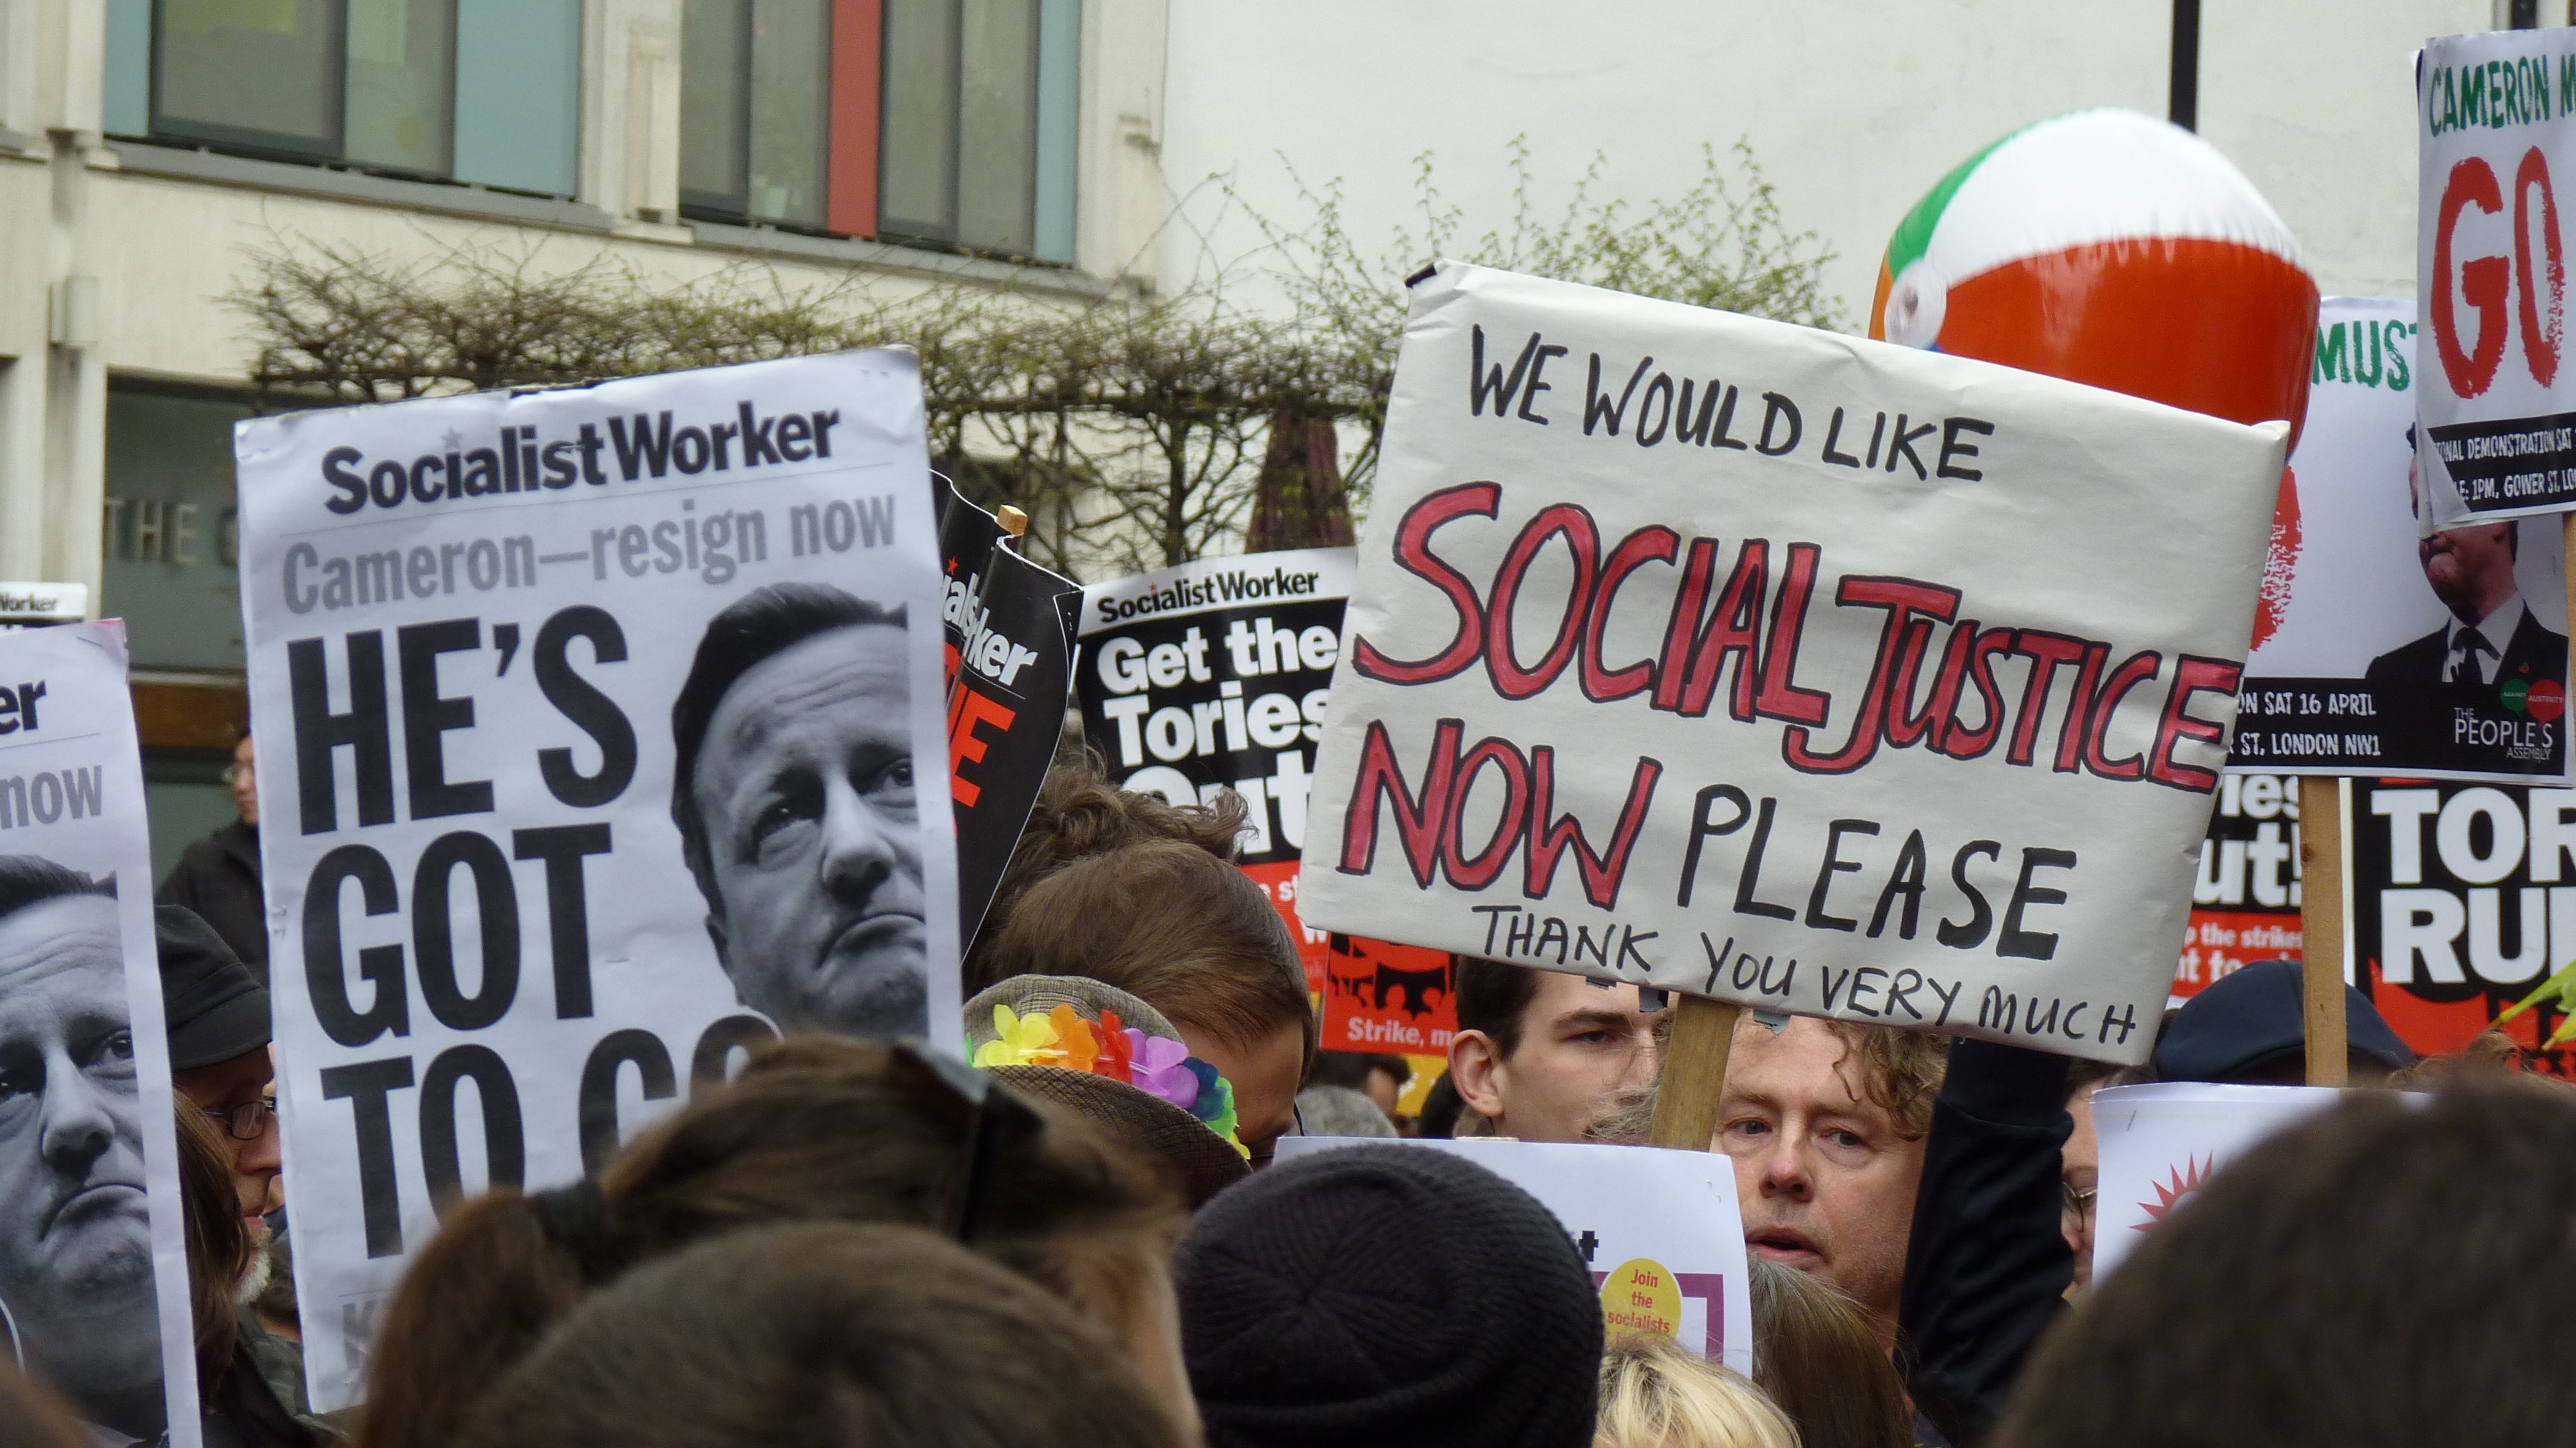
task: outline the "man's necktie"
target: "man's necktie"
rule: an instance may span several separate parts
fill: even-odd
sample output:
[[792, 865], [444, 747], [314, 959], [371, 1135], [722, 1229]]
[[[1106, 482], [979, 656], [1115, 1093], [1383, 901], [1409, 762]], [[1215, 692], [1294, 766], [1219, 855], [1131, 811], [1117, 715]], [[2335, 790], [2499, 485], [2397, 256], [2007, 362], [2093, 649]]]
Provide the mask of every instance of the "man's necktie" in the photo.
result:
[[2451, 655], [2445, 677], [2448, 682], [2484, 683], [2484, 673], [2477, 661], [2479, 654], [2494, 655], [2494, 648], [2480, 631], [2470, 628], [2460, 630], [2452, 642]]

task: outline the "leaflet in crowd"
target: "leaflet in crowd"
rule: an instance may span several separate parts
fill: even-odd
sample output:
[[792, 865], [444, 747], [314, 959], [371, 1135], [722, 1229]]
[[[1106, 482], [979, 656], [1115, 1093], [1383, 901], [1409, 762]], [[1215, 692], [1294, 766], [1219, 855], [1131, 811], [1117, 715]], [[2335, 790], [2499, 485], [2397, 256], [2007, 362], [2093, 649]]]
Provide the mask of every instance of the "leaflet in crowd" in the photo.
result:
[[1300, 905], [1312, 925], [1791, 1011], [1960, 1033], [2123, 1062], [2146, 1055], [2170, 985], [2235, 704], [2287, 427], [2245, 427], [2026, 372], [1734, 315], [1446, 263], [1416, 286], [1315, 782]]
[[0, 1138], [13, 1165], [0, 1184], [0, 1341], [13, 1365], [54, 1387], [99, 1442], [200, 1442], [191, 1309], [173, 1121], [173, 1092], [155, 943], [148, 831], [122, 624], [113, 621], [0, 632], [0, 1059], [10, 1082], [0, 1097]]
[[2323, 305], [2308, 411], [2283, 492], [2230, 763], [2252, 771], [2328, 775], [2367, 773], [2504, 781], [2562, 778], [2568, 773], [2568, 654], [2563, 535], [2556, 519], [2468, 518], [2433, 532], [2418, 499], [2431, 455], [2416, 450], [2415, 398], [2430, 381], [2411, 300], [2328, 298]]
[[[2451, 1054], [2576, 960], [2576, 791], [2560, 788], [2482, 787], [2419, 781], [2353, 780], [2348, 789], [2348, 974], [2410, 1048], [2420, 1054]], [[2542, 1049], [2568, 1018], [2554, 993], [2505, 1026], [2506, 1033], [2556, 1075], [2576, 1074], [2576, 1051]]]
[[2100, 1089], [2092, 1100], [2100, 1153], [2093, 1254], [2095, 1281], [2105, 1280], [2155, 1225], [2224, 1166], [2267, 1137], [2332, 1104], [2340, 1093], [2330, 1088], [2163, 1083]]
[[1315, 743], [1320, 739], [1350, 584], [1352, 549], [1334, 547], [1207, 559], [1086, 589], [1080, 628], [1083, 657], [1076, 688], [1089, 746], [1104, 756], [1119, 787], [1195, 802], [1234, 790], [1249, 810], [1241, 867], [1266, 892], [1299, 938], [1310, 992], [1322, 998], [1322, 1048], [1363, 1052], [1442, 1053], [1456, 1027], [1449, 953], [1330, 933], [1301, 924], [1297, 902], [1298, 861], [1307, 841], [1307, 803]]
[[2184, 946], [2170, 995], [2175, 1005], [2247, 963], [2301, 956], [2303, 936], [2298, 780], [2288, 776], [2230, 771], [2222, 776], [2200, 856]]
[[933, 474], [943, 571], [948, 753], [956, 828], [961, 941], [971, 942], [993, 898], [1055, 755], [1065, 718], [1081, 587], [1019, 556], [1017, 539], [992, 515], [959, 497], [946, 479]]
[[325, 1411], [359, 1398], [369, 1344], [403, 1264], [448, 1205], [487, 1186], [570, 1182], [780, 1026], [957, 1042], [957, 911], [944, 742], [940, 563], [914, 358], [887, 350], [795, 359], [520, 395], [477, 395], [256, 419], [237, 431], [250, 686], [255, 714], [290, 1206], [312, 1400]]
[[[1753, 1341], [1748, 1272], [1732, 1162], [1723, 1154], [1628, 1147], [1470, 1138], [1407, 1140], [1407, 1147], [1442, 1151], [1475, 1162], [1527, 1191], [1556, 1216], [1581, 1254], [1602, 1297], [1606, 1330], [1614, 1340], [1625, 1332], [1664, 1336], [1750, 1377]], [[1280, 1161], [1331, 1149], [1387, 1144], [1373, 1139], [1290, 1136], [1279, 1141]]]
[[2565, 349], [2565, 224], [2557, 190], [2576, 178], [2576, 32], [2530, 28], [2429, 40], [2416, 64], [2420, 153], [2417, 291], [2426, 308], [2417, 407], [2425, 436], [2423, 478], [2435, 528], [2576, 509], [2576, 372]]

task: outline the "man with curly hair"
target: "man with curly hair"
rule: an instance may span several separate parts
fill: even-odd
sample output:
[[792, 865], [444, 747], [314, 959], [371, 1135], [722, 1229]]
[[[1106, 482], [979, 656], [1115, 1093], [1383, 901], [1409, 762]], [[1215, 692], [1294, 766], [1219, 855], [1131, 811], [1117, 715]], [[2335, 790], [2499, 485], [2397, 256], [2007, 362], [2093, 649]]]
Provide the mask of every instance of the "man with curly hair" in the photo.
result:
[[1740, 1022], [1729, 1062], [1715, 1145], [1733, 1159], [1749, 1255], [1815, 1274], [1838, 1287], [1862, 1309], [1884, 1345], [1894, 1346], [1915, 1197], [1948, 1044], [1946, 1037], [1809, 1017], [1759, 1018], [1748, 1012]]

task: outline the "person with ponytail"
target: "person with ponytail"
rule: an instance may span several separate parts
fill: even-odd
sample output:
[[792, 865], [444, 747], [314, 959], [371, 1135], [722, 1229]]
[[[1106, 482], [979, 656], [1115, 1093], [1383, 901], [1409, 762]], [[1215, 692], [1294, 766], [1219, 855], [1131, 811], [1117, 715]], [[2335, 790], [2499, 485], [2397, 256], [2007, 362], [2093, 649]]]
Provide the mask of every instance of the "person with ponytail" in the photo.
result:
[[743, 1227], [804, 1221], [883, 1223], [935, 1230], [1047, 1289], [1115, 1339], [1189, 1441], [1198, 1431], [1181, 1364], [1168, 1258], [1187, 1217], [1165, 1179], [1060, 1108], [1031, 1104], [972, 1069], [922, 1050], [802, 1036], [758, 1051], [738, 1079], [639, 1137], [595, 1179], [532, 1195], [500, 1189], [454, 1208], [400, 1283], [376, 1342], [360, 1448], [448, 1448], [480, 1400], [591, 1294], [632, 1268]]

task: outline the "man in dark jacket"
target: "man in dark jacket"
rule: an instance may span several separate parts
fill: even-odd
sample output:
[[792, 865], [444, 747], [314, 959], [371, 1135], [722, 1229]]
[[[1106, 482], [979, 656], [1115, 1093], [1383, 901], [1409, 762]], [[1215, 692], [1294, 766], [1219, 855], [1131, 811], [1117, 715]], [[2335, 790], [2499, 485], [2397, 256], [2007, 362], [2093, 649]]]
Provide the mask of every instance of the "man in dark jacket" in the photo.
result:
[[2568, 637], [2542, 625], [2525, 603], [2514, 571], [2518, 550], [2518, 525], [2508, 522], [2458, 528], [2430, 535], [2419, 542], [2419, 558], [2428, 584], [2452, 615], [2437, 630], [2376, 657], [2366, 669], [2366, 679], [2373, 684], [2438, 683], [2500, 686], [2517, 681], [2526, 686], [2566, 678]]
[[265, 927], [252, 739], [246, 734], [234, 751], [233, 762], [224, 775], [241, 818], [190, 844], [158, 890], [155, 903], [186, 907], [208, 923], [265, 988], [268, 975], [268, 941]]

